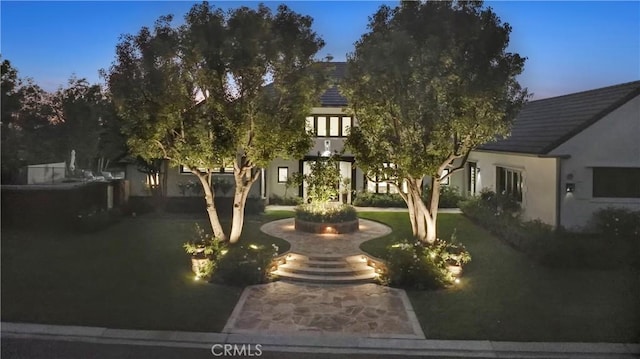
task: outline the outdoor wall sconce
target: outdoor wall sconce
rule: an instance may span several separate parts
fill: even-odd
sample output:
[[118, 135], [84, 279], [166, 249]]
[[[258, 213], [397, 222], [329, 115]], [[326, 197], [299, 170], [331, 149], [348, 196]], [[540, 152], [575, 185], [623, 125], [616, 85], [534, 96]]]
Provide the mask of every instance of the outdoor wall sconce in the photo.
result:
[[566, 193], [573, 193], [575, 190], [575, 183], [566, 183]]

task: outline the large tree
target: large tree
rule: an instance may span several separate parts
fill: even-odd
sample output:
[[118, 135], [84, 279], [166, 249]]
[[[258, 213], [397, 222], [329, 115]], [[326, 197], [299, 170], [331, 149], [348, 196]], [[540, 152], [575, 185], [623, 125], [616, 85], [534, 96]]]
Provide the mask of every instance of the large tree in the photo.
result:
[[101, 171], [105, 167], [97, 164], [107, 161], [103, 158], [112, 159], [121, 154], [116, 149], [105, 151], [106, 147], [110, 148], [113, 144], [108, 142], [118, 141], [114, 138], [120, 135], [118, 130], [112, 125], [115, 120], [111, 102], [104, 92], [101, 86], [96, 84], [92, 85], [85, 79], [70, 77], [67, 87], [59, 89], [52, 97], [52, 106], [55, 113], [52, 129], [57, 133], [57, 151], [58, 157], [69, 160], [71, 150], [76, 150], [76, 168]]
[[2, 146], [2, 176], [3, 182], [11, 182], [17, 180], [16, 175], [20, 167], [28, 164], [49, 162], [59, 160], [55, 155], [55, 143], [56, 137], [52, 127], [51, 119], [53, 114], [51, 103], [51, 95], [42, 89], [29, 78], [20, 78], [17, 71], [8, 60], [2, 60], [2, 83], [0, 87], [2, 96], [1, 109], [1, 138], [0, 142]]
[[[369, 30], [356, 44], [355, 50], [348, 58], [348, 74], [342, 86], [358, 124], [351, 132], [346, 145], [356, 156], [358, 165], [370, 174], [386, 177], [400, 189], [405, 182], [408, 192], [399, 191], [408, 206], [413, 235], [420, 240], [432, 243], [436, 238], [436, 222], [441, 182], [453, 173], [462, 169], [472, 149], [499, 136], [507, 135], [513, 120], [528, 96], [515, 79], [523, 70], [525, 59], [517, 54], [507, 52], [511, 27], [500, 20], [490, 8], [484, 8], [481, 2], [453, 2], [428, 1], [424, 2], [404, 2], [392, 9], [383, 5], [370, 19]], [[427, 203], [422, 200], [423, 182], [429, 179]]]
[[[138, 34], [125, 36], [116, 48], [117, 58], [106, 76], [132, 152], [146, 159], [165, 158], [175, 166], [182, 165], [190, 169], [202, 185], [213, 232], [216, 237], [234, 242], [239, 241], [244, 221], [244, 208], [251, 186], [259, 177], [259, 169], [278, 157], [301, 157], [311, 145], [311, 138], [305, 131], [304, 119], [326, 85], [325, 71], [320, 71], [313, 58], [325, 43], [311, 30], [312, 18], [297, 14], [282, 4], [274, 15], [264, 4], [254, 9], [240, 7], [226, 13], [205, 3], [193, 6], [185, 18], [185, 24], [177, 28], [171, 26], [171, 16], [161, 17], [152, 29], [142, 28]], [[220, 223], [214, 201], [213, 175], [215, 169], [233, 164], [235, 185], [231, 234], [226, 235]]]
[[120, 157], [125, 152], [124, 141], [119, 129], [119, 121], [112, 103], [99, 85], [91, 85], [84, 79], [70, 78], [67, 87], [58, 89], [55, 93], [50, 93], [42, 89], [30, 79], [23, 79], [18, 76], [18, 72], [7, 59], [2, 64], [2, 120], [2, 163], [3, 179], [10, 180], [20, 167], [28, 164], [45, 163], [55, 161], [69, 161], [72, 148], [76, 150], [78, 168], [95, 169], [99, 172], [108, 166], [110, 160]]

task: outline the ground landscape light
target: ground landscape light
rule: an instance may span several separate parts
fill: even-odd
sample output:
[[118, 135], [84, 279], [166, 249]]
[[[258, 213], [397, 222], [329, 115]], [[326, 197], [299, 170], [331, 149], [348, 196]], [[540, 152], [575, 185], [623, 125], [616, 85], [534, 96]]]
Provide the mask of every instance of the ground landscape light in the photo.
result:
[[258, 249], [258, 246], [254, 245], [256, 244], [253, 244], [249, 245], [249, 248], [256, 250]]

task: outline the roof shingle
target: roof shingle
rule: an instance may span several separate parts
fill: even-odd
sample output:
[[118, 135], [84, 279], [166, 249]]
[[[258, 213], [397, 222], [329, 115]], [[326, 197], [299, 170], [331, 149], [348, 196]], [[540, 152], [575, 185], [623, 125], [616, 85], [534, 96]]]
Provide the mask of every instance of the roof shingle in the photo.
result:
[[347, 99], [343, 96], [340, 93], [337, 86], [337, 82], [338, 82], [345, 77], [346, 69], [346, 62], [332, 62], [327, 64], [335, 67], [331, 75], [333, 84], [333, 86], [323, 93], [320, 98], [320, 105], [323, 107], [339, 107], [348, 105]]
[[640, 94], [640, 80], [608, 87], [529, 102], [523, 108], [515, 120], [509, 137], [485, 144], [479, 149], [487, 150], [538, 154], [547, 154], [555, 148], [617, 108]]

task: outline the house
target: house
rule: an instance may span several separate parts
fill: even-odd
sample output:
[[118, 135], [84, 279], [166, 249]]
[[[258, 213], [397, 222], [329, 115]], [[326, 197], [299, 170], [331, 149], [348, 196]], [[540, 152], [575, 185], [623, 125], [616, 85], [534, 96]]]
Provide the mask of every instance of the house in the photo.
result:
[[[465, 170], [452, 175], [448, 184], [458, 187], [463, 193], [474, 195], [485, 187], [513, 196], [522, 206], [524, 219], [539, 219], [546, 223], [571, 229], [579, 229], [585, 226], [595, 210], [609, 206], [627, 207], [640, 210], [640, 81], [530, 102], [526, 105], [516, 119], [510, 136], [485, 145], [471, 153]], [[357, 125], [357, 120], [345, 112], [347, 101], [334, 85], [321, 96], [318, 104], [306, 118], [306, 128], [315, 134], [314, 144], [305, 157], [298, 160], [277, 159], [262, 171], [260, 179], [251, 189], [250, 197], [268, 198], [274, 196], [306, 196], [305, 186], [287, 188], [285, 180], [295, 172], [309, 173], [311, 162], [321, 156], [336, 152], [341, 153], [339, 168], [343, 179], [349, 179], [339, 184], [340, 190], [348, 193], [346, 200], [350, 204], [354, 191], [393, 193], [398, 189], [382, 181], [369, 181], [361, 170], [354, 165], [354, 156], [348, 152], [343, 152], [345, 139], [351, 127]], [[167, 196], [202, 196], [195, 191], [185, 190], [185, 183], [197, 181], [192, 174], [182, 168], [170, 168], [167, 173]], [[148, 195], [146, 176], [130, 166], [127, 172], [132, 195]], [[233, 168], [221, 168], [215, 178], [223, 183], [233, 183]], [[346, 66], [345, 62], [335, 62], [333, 77], [338, 80], [344, 77]], [[232, 196], [233, 190], [222, 191], [218, 188], [216, 196]]]
[[640, 210], [640, 80], [608, 87], [529, 102], [524, 107], [515, 120], [510, 136], [488, 143], [471, 153], [465, 170], [456, 176], [452, 176], [451, 183], [468, 193], [475, 194], [483, 188], [488, 188], [514, 197], [522, 206], [524, 219], [538, 219], [555, 227], [559, 226], [572, 230], [588, 229], [589, 220], [597, 209], [609, 207], [624, 207], [634, 210]]
[[[305, 186], [291, 189], [286, 187], [286, 179], [295, 172], [301, 172], [306, 174], [310, 172], [310, 162], [321, 156], [343, 151], [345, 138], [356, 121], [343, 110], [347, 105], [347, 100], [339, 93], [337, 85], [333, 84], [319, 99], [319, 106], [313, 108], [310, 114], [306, 118], [306, 128], [316, 135], [313, 146], [304, 158], [299, 160], [290, 160], [278, 159], [272, 162], [268, 168], [262, 169], [261, 178], [252, 186], [249, 197], [259, 197], [267, 200], [272, 196], [297, 196], [306, 197], [306, 191]], [[364, 186], [365, 177], [360, 170], [355, 168], [353, 155], [343, 152], [338, 162], [342, 179], [349, 179], [339, 184], [341, 191], [348, 192], [347, 202], [352, 202], [352, 192]], [[185, 190], [185, 184], [198, 182], [196, 178], [187, 170], [181, 167], [174, 167], [167, 170], [167, 197], [202, 196], [197, 191], [197, 185], [194, 191]], [[131, 196], [150, 196], [149, 186], [150, 182], [146, 175], [136, 169], [135, 164], [127, 167], [127, 177], [131, 182]], [[215, 176], [217, 181], [234, 184], [233, 167], [220, 169]], [[334, 62], [333, 77], [336, 81], [343, 78], [347, 63], [341, 62]], [[233, 197], [233, 190], [224, 191], [216, 189], [216, 197]]]

